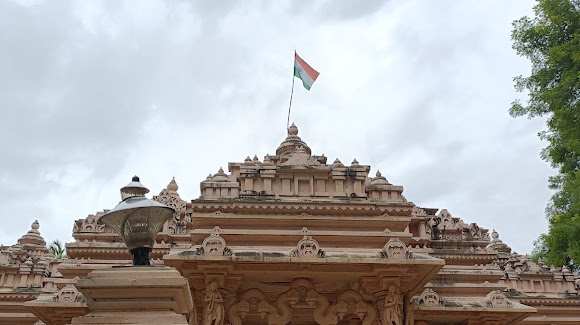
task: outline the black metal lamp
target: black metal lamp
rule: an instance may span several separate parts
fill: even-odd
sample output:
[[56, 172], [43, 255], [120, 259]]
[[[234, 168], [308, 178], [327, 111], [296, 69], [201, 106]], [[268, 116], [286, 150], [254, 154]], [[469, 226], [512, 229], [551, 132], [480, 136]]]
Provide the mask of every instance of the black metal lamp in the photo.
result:
[[154, 245], [156, 236], [165, 222], [170, 219], [175, 211], [171, 208], [160, 203], [146, 198], [144, 195], [150, 191], [140, 183], [139, 177], [134, 176], [131, 183], [121, 188], [121, 193], [122, 201], [114, 208], [100, 218], [100, 221], [115, 230], [122, 238], [133, 257], [133, 265], [150, 265], [150, 253]]

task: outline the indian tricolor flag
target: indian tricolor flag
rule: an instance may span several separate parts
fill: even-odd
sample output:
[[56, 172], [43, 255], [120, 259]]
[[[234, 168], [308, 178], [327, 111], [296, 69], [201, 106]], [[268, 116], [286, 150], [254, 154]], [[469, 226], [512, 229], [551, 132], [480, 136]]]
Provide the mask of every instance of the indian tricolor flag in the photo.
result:
[[304, 87], [309, 91], [312, 85], [319, 75], [319, 73], [298, 56], [298, 55], [295, 51], [294, 72], [294, 76], [302, 80]]

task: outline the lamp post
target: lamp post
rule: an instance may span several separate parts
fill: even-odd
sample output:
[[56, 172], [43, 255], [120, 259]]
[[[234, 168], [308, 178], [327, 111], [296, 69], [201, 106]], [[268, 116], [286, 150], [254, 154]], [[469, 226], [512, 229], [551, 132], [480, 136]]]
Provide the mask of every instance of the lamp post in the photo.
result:
[[150, 253], [154, 245], [156, 236], [165, 222], [170, 219], [175, 211], [171, 208], [155, 201], [146, 198], [144, 195], [150, 191], [140, 183], [139, 177], [134, 176], [131, 183], [121, 188], [121, 193], [122, 201], [114, 208], [100, 218], [101, 222], [115, 230], [120, 235], [133, 257], [133, 265], [138, 266], [146, 266], [150, 265]]

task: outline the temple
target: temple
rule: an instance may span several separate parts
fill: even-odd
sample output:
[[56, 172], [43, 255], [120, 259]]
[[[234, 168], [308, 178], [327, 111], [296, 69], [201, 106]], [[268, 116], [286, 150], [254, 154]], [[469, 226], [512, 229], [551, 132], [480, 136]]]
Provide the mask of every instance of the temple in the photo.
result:
[[565, 267], [555, 267], [533, 262], [529, 256], [515, 254], [499, 237], [498, 233], [453, 216], [448, 210], [415, 205], [403, 195], [403, 186], [392, 184], [378, 171], [370, 174], [371, 167], [354, 160], [349, 164], [312, 154], [311, 148], [299, 136], [294, 123], [273, 155], [248, 157], [242, 162], [228, 164], [227, 172], [221, 168], [200, 183], [200, 198], [187, 201], [180, 197], [175, 178], [152, 199], [176, 209], [173, 218], [164, 224], [151, 253], [153, 268], [130, 267], [131, 256], [119, 235], [98, 220], [108, 209], [72, 222], [74, 242], [66, 243], [67, 259], [58, 259], [47, 249], [37, 221], [14, 245], [0, 247], [0, 324], [190, 324], [194, 325], [253, 324], [333, 325], [542, 324], [580, 324], [580, 276]]

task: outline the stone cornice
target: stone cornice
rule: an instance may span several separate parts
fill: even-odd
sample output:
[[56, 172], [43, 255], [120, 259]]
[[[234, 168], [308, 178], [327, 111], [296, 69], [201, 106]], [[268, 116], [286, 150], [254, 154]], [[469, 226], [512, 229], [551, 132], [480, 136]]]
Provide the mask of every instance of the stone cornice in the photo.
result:
[[338, 212], [369, 212], [373, 211], [378, 214], [387, 213], [394, 215], [410, 215], [414, 205], [409, 202], [381, 202], [357, 201], [332, 202], [328, 201], [300, 201], [292, 202], [286, 201], [282, 202], [278, 201], [248, 201], [248, 202], [237, 200], [226, 201], [222, 200], [218, 201], [208, 200], [193, 200], [192, 203], [193, 210], [198, 212], [219, 210], [223, 212], [246, 210], [254, 211], [258, 210], [263, 212], [272, 211], [282, 212], [287, 211], [291, 213], [306, 211], [317, 211], [321, 212], [325, 211]]

